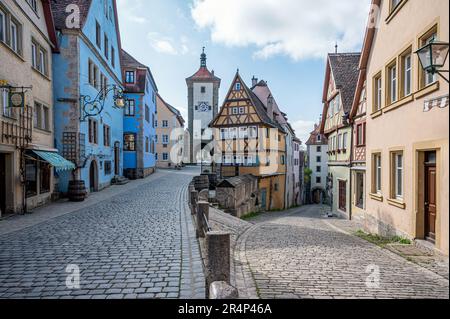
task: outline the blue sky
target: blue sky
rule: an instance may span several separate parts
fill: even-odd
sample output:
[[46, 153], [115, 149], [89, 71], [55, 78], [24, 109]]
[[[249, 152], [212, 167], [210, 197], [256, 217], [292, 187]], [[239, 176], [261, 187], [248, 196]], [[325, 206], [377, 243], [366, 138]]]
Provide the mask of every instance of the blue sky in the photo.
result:
[[326, 54], [334, 51], [334, 42], [339, 42], [339, 52], [360, 51], [370, 0], [226, 0], [118, 0], [119, 19], [123, 48], [140, 61], [150, 67], [156, 80], [160, 93], [169, 103], [178, 108], [187, 119], [187, 91], [185, 79], [197, 71], [202, 46], [206, 47], [209, 70], [213, 69], [222, 80], [220, 99], [221, 104], [238, 67], [248, 86], [253, 76], [268, 82], [280, 107], [288, 116], [299, 137], [304, 141], [320, 116]]

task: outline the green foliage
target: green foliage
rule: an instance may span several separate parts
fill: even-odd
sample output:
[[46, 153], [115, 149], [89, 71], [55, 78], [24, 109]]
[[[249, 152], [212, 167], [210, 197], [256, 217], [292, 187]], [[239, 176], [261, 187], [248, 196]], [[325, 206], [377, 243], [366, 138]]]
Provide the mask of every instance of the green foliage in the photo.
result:
[[374, 234], [368, 234], [361, 230], [358, 230], [355, 234], [356, 236], [361, 238], [381, 247], [384, 247], [389, 244], [393, 244], [410, 245], [411, 243], [412, 242], [408, 239], [397, 236], [391, 237], [384, 237]]
[[260, 215], [262, 213], [258, 212], [251, 212], [241, 217], [242, 220], [249, 220], [254, 218]]
[[305, 168], [304, 171], [304, 180], [305, 184], [308, 184], [311, 180], [311, 176], [313, 172], [310, 168]]

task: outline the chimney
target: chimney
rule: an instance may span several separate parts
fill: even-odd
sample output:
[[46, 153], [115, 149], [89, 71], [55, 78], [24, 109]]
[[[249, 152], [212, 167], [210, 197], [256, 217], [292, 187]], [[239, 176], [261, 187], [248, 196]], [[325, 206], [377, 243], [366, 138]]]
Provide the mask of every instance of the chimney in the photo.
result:
[[253, 75], [252, 82], [252, 87], [255, 87], [257, 85], [258, 81], [258, 79], [254, 76]]
[[213, 76], [215, 75], [215, 71], [213, 69], [211, 72]]
[[270, 119], [273, 120], [274, 106], [274, 100], [272, 95], [270, 94], [267, 99], [267, 113]]

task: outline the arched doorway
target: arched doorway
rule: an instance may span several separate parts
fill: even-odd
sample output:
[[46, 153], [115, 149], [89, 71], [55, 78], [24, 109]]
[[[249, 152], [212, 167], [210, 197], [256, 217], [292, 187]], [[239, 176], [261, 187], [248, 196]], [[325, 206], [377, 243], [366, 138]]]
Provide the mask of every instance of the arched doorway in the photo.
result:
[[97, 192], [98, 190], [98, 169], [97, 164], [95, 160], [93, 160], [90, 165], [89, 174], [89, 186], [90, 192]]
[[324, 190], [323, 190], [319, 188], [318, 189], [314, 189], [312, 192], [312, 200], [314, 204], [320, 204], [324, 203], [325, 193], [324, 195]]

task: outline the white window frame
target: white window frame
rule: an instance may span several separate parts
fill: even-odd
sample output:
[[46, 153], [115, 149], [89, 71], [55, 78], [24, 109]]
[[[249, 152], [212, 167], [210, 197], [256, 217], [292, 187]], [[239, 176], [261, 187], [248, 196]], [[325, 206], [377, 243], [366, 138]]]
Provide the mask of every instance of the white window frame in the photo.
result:
[[163, 161], [169, 161], [169, 154], [167, 153], [163, 153]]
[[227, 128], [221, 128], [220, 131], [220, 135], [222, 140], [227, 140], [229, 135], [229, 129]]
[[239, 108], [237, 107], [233, 107], [232, 110], [232, 115], [236, 115], [239, 114]]
[[10, 117], [12, 117], [12, 108], [9, 107], [9, 89], [5, 88], [1, 88], [0, 91], [1, 94], [0, 99], [1, 107], [3, 116]]
[[248, 138], [248, 128], [246, 127], [239, 127], [239, 138], [242, 139]]
[[162, 127], [164, 128], [168, 128], [169, 126], [169, 121], [167, 120], [163, 120], [162, 123]]
[[0, 25], [0, 29], [2, 33], [0, 33], [0, 41], [6, 43], [6, 14], [0, 7], [0, 18], [1, 16]]
[[404, 157], [402, 152], [395, 152], [394, 154], [393, 152], [394, 168], [394, 185], [395, 189], [394, 194], [395, 194], [395, 198], [399, 200], [402, 200], [404, 195], [404, 187], [403, 183], [404, 177]]
[[240, 91], [241, 89], [241, 83], [236, 83], [235, 88], [236, 91]]
[[34, 42], [32, 41], [32, 65], [36, 70], [38, 67], [37, 63], [37, 59], [38, 45]]
[[231, 139], [237, 139], [238, 137], [238, 129], [235, 127], [231, 128], [229, 128], [228, 134], [228, 138]]
[[374, 175], [375, 181], [375, 191], [377, 194], [381, 194], [382, 192], [382, 163], [381, 154], [375, 154], [374, 156], [375, 166], [375, 177]]
[[258, 138], [258, 128], [255, 126], [250, 126], [248, 129], [248, 134], [249, 138], [254, 139]]
[[376, 77], [376, 89], [377, 93], [376, 98], [376, 110], [380, 110], [382, 107], [382, 78], [380, 75], [377, 79]]
[[17, 23], [11, 19], [10, 22], [10, 45], [11, 49], [17, 53], [18, 53], [19, 45], [19, 27]]
[[165, 145], [169, 144], [169, 135], [163, 135], [162, 142], [163, 145]]
[[412, 54], [410, 53], [403, 57], [404, 69], [404, 94], [405, 96], [409, 96], [412, 92], [412, 85], [413, 81], [412, 76]]
[[394, 103], [398, 100], [397, 91], [398, 86], [397, 85], [397, 65], [395, 64], [389, 68], [390, 86], [390, 103]]
[[245, 108], [243, 107], [239, 107], [239, 114], [245, 114]]
[[342, 144], [343, 149], [346, 150], [347, 148], [348, 143], [347, 142], [348, 134], [346, 131], [344, 134], [343, 132], [342, 139], [343, 139]]

